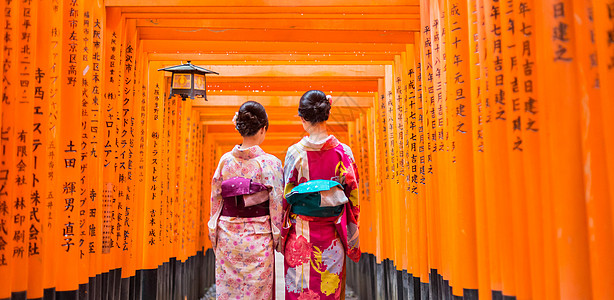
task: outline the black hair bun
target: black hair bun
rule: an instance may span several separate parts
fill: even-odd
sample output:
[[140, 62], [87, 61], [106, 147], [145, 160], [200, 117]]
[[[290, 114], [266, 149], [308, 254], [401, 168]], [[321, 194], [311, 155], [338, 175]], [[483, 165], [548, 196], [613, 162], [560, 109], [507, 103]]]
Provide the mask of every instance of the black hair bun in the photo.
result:
[[307, 121], [311, 123], [319, 123], [328, 120], [330, 112], [331, 106], [329, 100], [324, 92], [317, 90], [311, 90], [302, 95], [300, 100], [298, 112], [300, 117]]
[[246, 101], [240, 108], [237, 116], [236, 123], [236, 128], [242, 136], [246, 137], [255, 135], [258, 131], [264, 127], [268, 130], [268, 126], [269, 124], [267, 115], [264, 107], [260, 103], [253, 101]]

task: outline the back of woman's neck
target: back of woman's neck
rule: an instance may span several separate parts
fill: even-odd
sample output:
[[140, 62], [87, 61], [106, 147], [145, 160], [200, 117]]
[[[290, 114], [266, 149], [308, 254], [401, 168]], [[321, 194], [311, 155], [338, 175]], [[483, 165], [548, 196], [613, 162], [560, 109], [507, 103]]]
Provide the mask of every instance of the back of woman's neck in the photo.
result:
[[246, 149], [254, 146], [258, 146], [259, 144], [254, 140], [250, 138], [244, 138], [242, 143], [239, 146], [240, 149]]
[[326, 130], [322, 131], [321, 131], [309, 133], [309, 140], [313, 142], [319, 142], [326, 139], [329, 136]]

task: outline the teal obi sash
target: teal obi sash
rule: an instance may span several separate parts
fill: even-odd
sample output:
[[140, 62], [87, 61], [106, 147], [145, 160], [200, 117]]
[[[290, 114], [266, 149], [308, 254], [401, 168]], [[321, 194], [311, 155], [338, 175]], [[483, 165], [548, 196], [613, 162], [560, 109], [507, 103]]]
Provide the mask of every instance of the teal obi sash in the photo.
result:
[[294, 188], [286, 196], [287, 203], [292, 206], [291, 211], [296, 214], [301, 215], [319, 217], [326, 217], [339, 216], [343, 210], [343, 205], [349, 201], [344, 192], [342, 185], [336, 181], [328, 180], [311, 180], [298, 185]]

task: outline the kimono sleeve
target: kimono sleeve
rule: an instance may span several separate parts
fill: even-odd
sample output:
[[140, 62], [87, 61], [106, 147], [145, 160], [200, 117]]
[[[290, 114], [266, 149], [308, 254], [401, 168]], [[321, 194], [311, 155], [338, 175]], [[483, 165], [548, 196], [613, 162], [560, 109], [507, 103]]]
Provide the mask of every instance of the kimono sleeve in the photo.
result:
[[359, 245], [359, 214], [360, 210], [359, 203], [359, 192], [358, 187], [359, 177], [357, 171], [357, 169], [351, 149], [346, 145], [344, 145], [343, 163], [346, 167], [343, 177], [345, 192], [350, 201], [346, 205], [345, 209], [346, 213], [347, 243], [347, 250], [346, 254], [353, 260], [357, 262], [360, 258], [361, 251]]
[[208, 223], [209, 237], [212, 247], [215, 252], [217, 239], [216, 234], [217, 223], [222, 207], [221, 184], [223, 180], [222, 177], [222, 170], [224, 166], [225, 157], [221, 157], [220, 161], [212, 179], [211, 185], [210, 212], [210, 218]]
[[265, 180], [265, 185], [271, 187], [269, 194], [269, 206], [271, 226], [271, 230], [273, 237], [274, 248], [280, 250], [279, 246], [280, 244], [280, 236], [282, 219], [283, 201], [283, 178], [282, 165], [280, 160], [274, 157], [272, 157], [266, 161], [266, 165], [263, 166], [263, 177]]

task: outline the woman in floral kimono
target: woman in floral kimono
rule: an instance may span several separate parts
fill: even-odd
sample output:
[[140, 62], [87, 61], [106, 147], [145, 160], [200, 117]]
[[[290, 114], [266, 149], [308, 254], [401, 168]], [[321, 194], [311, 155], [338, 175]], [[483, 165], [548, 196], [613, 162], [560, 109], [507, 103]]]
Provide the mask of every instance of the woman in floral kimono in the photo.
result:
[[233, 150], [223, 155], [212, 180], [211, 205], [211, 217], [208, 223], [209, 235], [216, 258], [216, 299], [274, 299], [274, 251], [279, 245], [283, 195], [282, 190], [283, 180], [281, 160], [264, 152], [259, 146], [264, 140], [268, 125], [268, 118], [262, 105], [253, 101], [248, 101], [241, 106], [233, 121], [243, 140], [241, 144], [235, 146]]
[[305, 130], [309, 135], [288, 149], [285, 161], [284, 172], [285, 189], [284, 216], [282, 231], [282, 242], [285, 259], [285, 281], [286, 299], [343, 299], [345, 295], [345, 255], [356, 262], [360, 259], [358, 232], [358, 217], [359, 213], [358, 192], [358, 177], [352, 151], [347, 145], [340, 143], [336, 137], [327, 133], [326, 124], [331, 107], [330, 98], [320, 91], [308, 91], [301, 97], [298, 111]]

